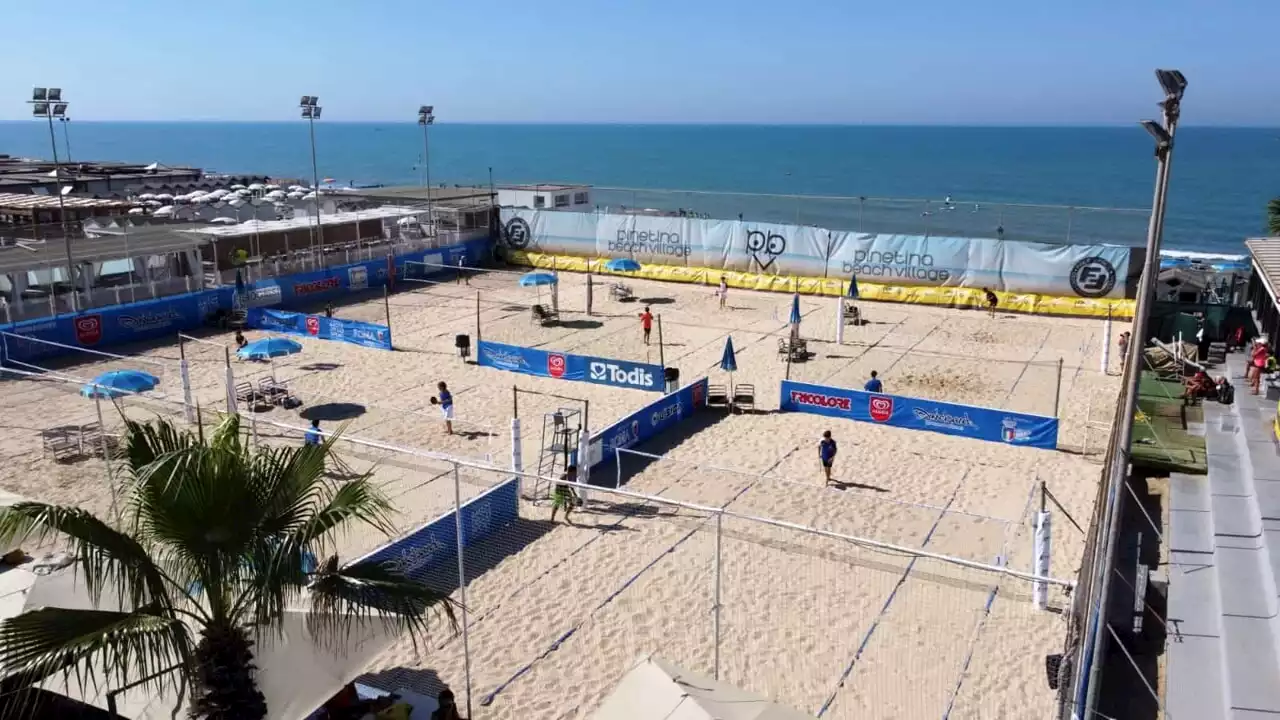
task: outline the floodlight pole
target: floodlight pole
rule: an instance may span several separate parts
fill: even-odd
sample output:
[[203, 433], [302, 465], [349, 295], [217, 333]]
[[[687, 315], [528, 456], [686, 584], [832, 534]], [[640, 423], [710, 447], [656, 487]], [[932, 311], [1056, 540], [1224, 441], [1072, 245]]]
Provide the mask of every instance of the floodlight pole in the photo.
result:
[[[1156, 140], [1155, 154], [1157, 167], [1152, 210], [1149, 223], [1145, 261], [1136, 300], [1131, 343], [1125, 359], [1127, 373], [1123, 398], [1124, 408], [1120, 435], [1117, 446], [1126, 461], [1121, 467], [1112, 469], [1113, 476], [1128, 474], [1133, 429], [1141, 371], [1145, 357], [1143, 350], [1150, 316], [1150, 300], [1153, 294], [1159, 266], [1159, 255], [1165, 216], [1174, 135], [1180, 114], [1180, 104], [1186, 85], [1185, 77], [1177, 70], [1157, 70], [1156, 74], [1165, 92], [1165, 99], [1162, 103], [1164, 127], [1151, 120], [1142, 125]], [[1094, 647], [1084, 707], [1076, 709], [1081, 717], [1088, 717], [1097, 706], [1107, 624], [1105, 599], [1109, 593], [1111, 573], [1105, 570], [1115, 552], [1119, 533], [1120, 485], [1110, 480], [1110, 492], [1101, 527], [1108, 531], [1103, 553], [1098, 559], [1101, 563], [1100, 592], [1095, 596], [1103, 601], [1094, 623], [1092, 643]], [[1085, 668], [1080, 668], [1079, 673], [1087, 672]]]
[[64, 143], [66, 150], [67, 163], [72, 164], [73, 162], [71, 152], [69, 137], [68, 125], [71, 120], [71, 118], [65, 116], [59, 118], [62, 124], [64, 135]]
[[318, 96], [303, 96], [300, 106], [303, 118], [308, 120], [309, 127], [311, 156], [313, 169], [313, 191], [315, 195], [316, 241], [319, 245], [322, 265], [327, 266], [327, 257], [324, 251], [323, 233], [320, 213], [321, 192], [318, 174], [318, 167], [314, 126], [314, 121], [320, 117], [322, 109], [318, 104]]
[[[33, 114], [38, 117], [44, 117], [47, 121], [53, 156], [55, 181], [57, 192], [60, 222], [64, 238], [64, 245], [67, 262], [68, 280], [71, 287], [71, 308], [74, 313], [79, 311], [77, 276], [70, 233], [68, 228], [60, 166], [53, 123], [54, 117], [65, 118], [65, 113], [68, 103], [62, 100], [60, 89], [34, 88], [32, 99], [27, 102], [33, 107]], [[53, 279], [51, 273], [50, 281], [52, 290]]]
[[433, 238], [438, 239], [437, 228], [433, 211], [431, 181], [430, 174], [428, 128], [435, 123], [434, 106], [422, 105], [418, 112], [418, 123], [422, 129], [423, 135], [423, 149], [424, 183], [426, 191], [427, 212]]

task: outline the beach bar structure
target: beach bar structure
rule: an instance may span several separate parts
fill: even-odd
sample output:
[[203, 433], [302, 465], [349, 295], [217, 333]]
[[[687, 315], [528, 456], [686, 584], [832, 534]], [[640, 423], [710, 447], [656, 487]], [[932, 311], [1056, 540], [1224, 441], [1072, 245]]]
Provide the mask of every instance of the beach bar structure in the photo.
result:
[[1269, 336], [1273, 344], [1280, 329], [1280, 277], [1280, 237], [1249, 238], [1245, 243], [1249, 253], [1253, 268], [1248, 287], [1248, 299], [1256, 317], [1261, 332]]

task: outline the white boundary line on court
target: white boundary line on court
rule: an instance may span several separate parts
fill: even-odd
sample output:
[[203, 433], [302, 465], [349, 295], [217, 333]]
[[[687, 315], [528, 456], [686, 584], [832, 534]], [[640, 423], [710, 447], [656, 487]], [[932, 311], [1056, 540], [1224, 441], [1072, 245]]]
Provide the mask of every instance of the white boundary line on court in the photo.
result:
[[[784, 477], [731, 468], [661, 455], [652, 454], [625, 448], [614, 448], [617, 459], [617, 476], [621, 477], [621, 454], [626, 453], [657, 460], [677, 462], [699, 468], [739, 475], [777, 481], [782, 483], [844, 493], [844, 491], [828, 487], [819, 487], [813, 483], [795, 480]], [[965, 511], [947, 509], [942, 506], [878, 497], [867, 495], [864, 499], [872, 501], [919, 508], [951, 515], [962, 515], [1012, 525], [1019, 521]]]
[[[745, 514], [722, 508], [708, 506], [611, 488], [590, 485], [522, 472], [471, 459], [455, 457], [442, 453], [394, 445], [342, 434], [338, 439], [350, 443], [452, 464], [456, 466], [488, 471], [513, 477], [519, 477], [545, 481], [591, 493], [602, 493], [647, 502], [674, 506], [711, 515], [718, 515], [843, 541], [856, 545], [906, 556], [918, 556], [973, 569], [1012, 577], [1031, 582], [1040, 582], [1068, 588], [1076, 587], [1074, 581], [1043, 576], [999, 566], [846, 534], [809, 527], [789, 522]], [[258, 423], [305, 434], [309, 429], [269, 420], [258, 420]], [[335, 434], [321, 431], [321, 437], [330, 437]], [[214, 409], [220, 415], [226, 414]]]

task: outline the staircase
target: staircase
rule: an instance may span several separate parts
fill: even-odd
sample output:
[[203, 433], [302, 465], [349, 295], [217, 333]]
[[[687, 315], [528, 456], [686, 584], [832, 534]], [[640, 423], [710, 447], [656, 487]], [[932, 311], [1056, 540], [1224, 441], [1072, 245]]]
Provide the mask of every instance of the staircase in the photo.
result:
[[1170, 716], [1200, 720], [1280, 718], [1280, 624], [1277, 580], [1280, 576], [1280, 457], [1272, 425], [1276, 412], [1276, 400], [1250, 394], [1244, 379], [1244, 354], [1232, 354], [1211, 374], [1228, 373], [1237, 390], [1234, 405], [1226, 406], [1210, 401], [1204, 405], [1208, 475], [1202, 476], [1175, 474], [1170, 477], [1170, 519], [1166, 538], [1170, 552], [1168, 571], [1167, 709]]

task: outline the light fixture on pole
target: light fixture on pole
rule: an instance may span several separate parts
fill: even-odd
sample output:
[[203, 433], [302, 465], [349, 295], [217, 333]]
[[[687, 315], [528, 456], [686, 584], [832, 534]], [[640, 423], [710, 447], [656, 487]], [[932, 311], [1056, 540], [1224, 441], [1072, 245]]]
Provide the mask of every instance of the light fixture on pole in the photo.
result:
[[320, 191], [314, 127], [314, 121], [320, 119], [322, 108], [318, 104], [318, 96], [303, 95], [300, 102], [301, 117], [308, 120], [310, 133], [311, 156], [313, 168], [313, 188], [316, 226], [315, 237], [320, 249], [321, 260], [325, 261], [323, 234], [320, 215]]
[[[27, 102], [32, 106], [33, 116], [47, 119], [53, 157], [55, 181], [58, 193], [59, 213], [64, 242], [67, 263], [68, 281], [71, 286], [71, 303], [73, 312], [78, 312], [78, 289], [76, 283], [76, 268], [73, 256], [71, 238], [67, 222], [64, 195], [73, 188], [63, 188], [61, 168], [58, 157], [53, 122], [54, 118], [65, 119], [68, 103], [63, 100], [61, 88], [51, 88], [35, 87], [32, 93], [32, 98]], [[53, 280], [51, 276], [50, 281], [52, 288]]]
[[69, 139], [68, 125], [72, 118], [66, 117], [65, 115], [59, 119], [62, 124], [64, 137], [64, 144], [66, 151], [66, 160], [69, 165], [73, 163]]
[[1172, 153], [1182, 97], [1187, 86], [1186, 78], [1179, 70], [1157, 70], [1156, 75], [1166, 98], [1159, 104], [1163, 111], [1163, 124], [1152, 120], [1141, 121], [1141, 126], [1155, 139], [1156, 176], [1153, 202], [1148, 231], [1145, 260], [1136, 299], [1131, 341], [1126, 358], [1123, 419], [1117, 445], [1126, 460], [1113, 473], [1101, 527], [1108, 531], [1103, 553], [1098, 560], [1100, 591], [1096, 596], [1104, 604], [1098, 613], [1089, 612], [1089, 616], [1094, 617], [1091, 642], [1094, 649], [1090, 668], [1079, 668], [1076, 681], [1087, 679], [1085, 706], [1076, 710], [1081, 717], [1092, 716], [1097, 706], [1101, 679], [1100, 672], [1105, 656], [1108, 621], [1105, 616], [1112, 572], [1108, 571], [1119, 540], [1120, 510], [1124, 495], [1121, 487], [1127, 480], [1140, 377], [1145, 361], [1144, 351], [1159, 264], [1159, 256], [1165, 217]]
[[428, 219], [432, 235], [435, 236], [435, 220], [433, 215], [431, 198], [432, 192], [430, 175], [428, 129], [434, 123], [435, 117], [433, 113], [434, 106], [424, 105], [419, 107], [418, 116], [418, 123], [423, 132], [424, 151], [423, 156], [425, 186], [427, 191], [427, 205]]

